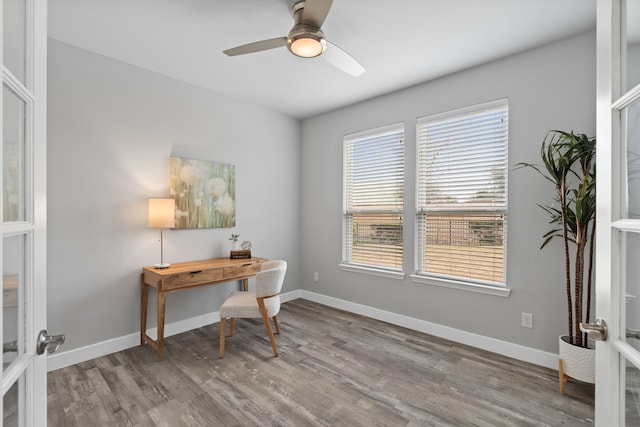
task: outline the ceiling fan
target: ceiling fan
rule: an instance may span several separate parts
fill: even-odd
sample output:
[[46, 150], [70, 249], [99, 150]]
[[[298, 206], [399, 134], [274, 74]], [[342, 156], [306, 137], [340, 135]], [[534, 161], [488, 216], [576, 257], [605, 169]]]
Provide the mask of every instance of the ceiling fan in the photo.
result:
[[346, 52], [326, 39], [321, 28], [330, 10], [333, 0], [303, 0], [295, 2], [290, 8], [294, 19], [294, 25], [286, 37], [279, 37], [246, 44], [222, 51], [229, 56], [242, 55], [286, 46], [290, 52], [299, 57], [307, 58], [316, 57], [322, 55], [329, 63], [347, 73], [357, 77], [366, 71], [364, 67], [356, 60]]

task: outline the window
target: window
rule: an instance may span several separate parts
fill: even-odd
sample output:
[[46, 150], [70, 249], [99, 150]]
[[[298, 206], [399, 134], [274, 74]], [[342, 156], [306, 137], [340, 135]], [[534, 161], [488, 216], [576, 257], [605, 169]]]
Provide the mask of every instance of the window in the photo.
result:
[[416, 172], [417, 198], [417, 263], [416, 270], [417, 276], [428, 276], [433, 282], [470, 284], [485, 286], [505, 286], [505, 264], [507, 225], [507, 157], [508, 135], [508, 101], [505, 99], [417, 119], [417, 168]]
[[404, 189], [404, 127], [402, 123], [344, 136], [343, 144], [343, 186], [343, 267], [358, 267], [377, 270], [402, 271], [403, 251], [403, 211]]

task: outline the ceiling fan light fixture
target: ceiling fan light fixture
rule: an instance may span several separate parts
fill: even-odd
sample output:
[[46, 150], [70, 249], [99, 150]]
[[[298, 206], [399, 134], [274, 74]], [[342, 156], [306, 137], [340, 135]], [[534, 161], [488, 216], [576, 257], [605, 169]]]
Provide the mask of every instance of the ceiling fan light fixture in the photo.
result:
[[[327, 62], [339, 69], [355, 77], [359, 76], [366, 70], [351, 55], [325, 39], [324, 34], [321, 28], [334, 0], [297, 0], [292, 5], [290, 10], [293, 16], [294, 24], [286, 37], [280, 37], [249, 43], [222, 51], [228, 56], [243, 55], [282, 47], [286, 47], [292, 54], [302, 58], [311, 58], [323, 55]], [[329, 45], [329, 50], [325, 51]]]
[[294, 55], [305, 58], [315, 57], [323, 53], [326, 48], [326, 42], [324, 38], [311, 35], [307, 35], [297, 38], [291, 39], [289, 45], [289, 49]]

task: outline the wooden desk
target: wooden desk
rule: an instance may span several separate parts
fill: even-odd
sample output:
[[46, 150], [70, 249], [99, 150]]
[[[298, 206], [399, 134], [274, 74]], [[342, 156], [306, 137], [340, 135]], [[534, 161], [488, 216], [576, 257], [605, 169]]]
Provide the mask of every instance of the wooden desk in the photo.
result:
[[[163, 350], [166, 294], [174, 292], [236, 280], [242, 281], [243, 288], [247, 291], [248, 283], [248, 278], [253, 276], [261, 269], [261, 265], [267, 259], [254, 257], [249, 259], [234, 259], [222, 258], [171, 264], [170, 268], [160, 269], [149, 266], [143, 268], [141, 276], [141, 345], [149, 344], [158, 352], [158, 360], [163, 360]], [[157, 337], [155, 341], [147, 335], [146, 327], [149, 286], [157, 288]]]

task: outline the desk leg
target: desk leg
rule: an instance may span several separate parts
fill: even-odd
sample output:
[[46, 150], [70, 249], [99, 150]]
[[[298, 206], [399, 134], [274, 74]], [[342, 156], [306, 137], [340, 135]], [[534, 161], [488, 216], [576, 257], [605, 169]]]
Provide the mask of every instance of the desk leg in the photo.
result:
[[242, 288], [244, 292], [248, 291], [248, 278], [245, 278], [241, 280], [242, 284]]
[[165, 313], [166, 293], [159, 291], [157, 297], [157, 340], [158, 360], [163, 360], [163, 347], [164, 335], [165, 317]]
[[144, 275], [141, 275], [141, 316], [140, 339], [140, 345], [144, 346], [146, 342], [145, 340], [146, 328], [147, 315], [148, 301], [148, 293], [149, 285], [144, 282]]

